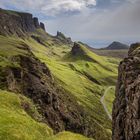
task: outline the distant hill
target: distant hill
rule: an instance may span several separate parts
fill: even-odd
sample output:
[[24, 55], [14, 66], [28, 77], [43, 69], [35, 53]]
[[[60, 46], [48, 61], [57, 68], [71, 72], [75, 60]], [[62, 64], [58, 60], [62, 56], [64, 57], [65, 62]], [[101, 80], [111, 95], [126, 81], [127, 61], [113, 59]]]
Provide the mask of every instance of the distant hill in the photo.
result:
[[118, 42], [115, 41], [108, 46], [109, 47], [103, 48], [101, 49], [110, 50], [114, 50], [127, 49], [129, 48], [129, 46], [125, 44]]
[[87, 45], [85, 45], [86, 47], [95, 53], [102, 56], [106, 56], [110, 57], [119, 58], [121, 59], [127, 57], [127, 55], [129, 47], [128, 45], [118, 42], [114, 42], [112, 43], [107, 47], [99, 49], [97, 49], [90, 47]]

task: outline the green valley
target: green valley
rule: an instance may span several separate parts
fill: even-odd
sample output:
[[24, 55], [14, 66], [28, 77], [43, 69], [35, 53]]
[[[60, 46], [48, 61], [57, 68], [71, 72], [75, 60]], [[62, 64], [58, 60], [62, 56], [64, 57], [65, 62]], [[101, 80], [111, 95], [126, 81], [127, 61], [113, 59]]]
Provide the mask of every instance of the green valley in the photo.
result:
[[[34, 31], [25, 31], [21, 28], [12, 30], [2, 30], [0, 37], [0, 116], [0, 140], [62, 140], [88, 140], [92, 139], [99, 140], [111, 140], [112, 130], [111, 120], [109, 118], [100, 100], [108, 86], [115, 86], [117, 78], [117, 69], [120, 59], [98, 55], [90, 50], [84, 43], [74, 42], [69, 38], [65, 37], [65, 35], [59, 32], [54, 36], [50, 35], [40, 28], [35, 28], [33, 24], [33, 27], [29, 27]], [[114, 88], [111, 88], [105, 96], [104, 101], [111, 115], [112, 107], [112, 103], [114, 99]], [[9, 17], [14, 16], [12, 19], [24, 16], [27, 16], [26, 13], [22, 13], [10, 14], [6, 12]], [[9, 27], [12, 25], [6, 25]]]
[[[101, 96], [102, 96], [105, 89], [109, 86], [115, 85], [115, 84], [117, 77], [117, 68], [119, 61], [119, 59], [110, 58], [99, 56], [94, 53], [90, 51], [84, 46], [80, 44], [78, 44], [79, 46], [79, 50], [82, 50], [84, 54], [73, 55], [69, 46], [55, 46], [48, 48], [47, 48], [43, 46], [38, 46], [34, 40], [30, 40], [30, 41], [26, 43], [32, 48], [34, 54], [43, 62], [49, 67], [56, 80], [59, 84], [60, 85], [67, 90], [75, 97], [79, 105], [83, 106], [84, 109], [88, 116], [87, 117], [87, 121], [90, 121], [90, 123], [93, 123], [94, 129], [99, 130], [101, 131], [96, 131], [96, 135], [98, 136], [94, 138], [104, 139], [102, 138], [108, 137], [108, 140], [111, 135], [111, 123], [100, 101]], [[100, 134], [101, 132], [102, 130], [102, 135]], [[65, 53], [62, 52], [65, 50]], [[49, 56], [47, 55], [45, 54], [49, 54]]]

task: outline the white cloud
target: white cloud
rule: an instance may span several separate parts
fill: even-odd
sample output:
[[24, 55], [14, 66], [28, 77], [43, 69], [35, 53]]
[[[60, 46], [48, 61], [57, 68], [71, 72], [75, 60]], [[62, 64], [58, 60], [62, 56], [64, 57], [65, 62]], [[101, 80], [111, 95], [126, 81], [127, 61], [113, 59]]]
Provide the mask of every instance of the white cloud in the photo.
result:
[[96, 4], [96, 0], [1, 0], [0, 2], [0, 6], [3, 7], [5, 7], [5, 5], [12, 5], [12, 6], [17, 8], [18, 9], [22, 10], [26, 10], [30, 11], [35, 10], [49, 16], [53, 16], [67, 12], [70, 12], [81, 11], [86, 8], [88, 8], [88, 4], [89, 5], [95, 6]]
[[85, 9], [89, 5], [95, 6], [96, 4], [96, 0], [49, 0], [48, 2], [46, 1], [47, 2], [43, 4], [45, 4], [41, 9], [42, 12], [47, 14], [48, 15], [52, 16], [55, 15], [56, 15], [67, 12], [72, 12], [79, 11], [79, 12]]
[[59, 14], [63, 12], [74, 11], [81, 11], [81, 9], [85, 7], [85, 1], [81, 1], [81, 2], [77, 0], [58, 0], [60, 1], [56, 0], [51, 0], [50, 2], [46, 3], [47, 4], [43, 7], [42, 8], [43, 12], [49, 13], [50, 15], [54, 15]]
[[68, 17], [64, 17], [53, 20], [47, 20], [46, 23], [47, 28], [48, 26], [48, 31], [54, 34], [57, 30], [59, 30], [65, 33], [69, 36], [72, 36], [74, 40], [78, 40], [90, 42], [104, 41], [105, 42], [119, 41], [126, 42], [140, 41], [140, 20], [139, 16], [140, 10], [140, 2], [137, 2], [132, 4], [130, 3], [125, 3], [113, 9], [101, 10], [96, 10], [92, 11], [89, 13], [81, 13], [81, 14]]

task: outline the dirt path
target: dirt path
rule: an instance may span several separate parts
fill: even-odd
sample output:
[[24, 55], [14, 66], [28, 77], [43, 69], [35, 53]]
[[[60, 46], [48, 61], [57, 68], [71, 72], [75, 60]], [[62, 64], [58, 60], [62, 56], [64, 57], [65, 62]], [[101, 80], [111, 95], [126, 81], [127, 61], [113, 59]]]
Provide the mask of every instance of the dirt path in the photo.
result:
[[105, 103], [104, 102], [104, 98], [107, 93], [108, 93], [108, 89], [109, 90], [114, 86], [112, 86], [108, 87], [104, 92], [104, 95], [102, 96], [100, 100], [104, 108], [104, 109], [108, 116], [111, 121], [112, 119], [112, 117], [107, 108]]

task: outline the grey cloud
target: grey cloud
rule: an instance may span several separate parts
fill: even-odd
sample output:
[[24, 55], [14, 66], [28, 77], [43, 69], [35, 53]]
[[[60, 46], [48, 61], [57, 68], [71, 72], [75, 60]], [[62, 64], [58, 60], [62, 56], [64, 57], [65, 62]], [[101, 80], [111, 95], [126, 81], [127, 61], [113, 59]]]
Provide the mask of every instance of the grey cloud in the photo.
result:
[[89, 5], [95, 6], [96, 4], [96, 0], [19, 0], [21, 1], [17, 0], [1, 0], [0, 2], [0, 6], [3, 7], [9, 6], [11, 5], [17, 9], [24, 10], [24, 11], [26, 10], [36, 12], [34, 11], [39, 11], [39, 12], [48, 16], [52, 16], [61, 15], [61, 14], [66, 12], [81, 11], [86, 8], [88, 8]]
[[110, 42], [115, 40], [119, 40], [124, 42], [128, 42], [139, 41], [140, 39], [140, 14], [139, 16], [140, 10], [140, 2], [136, 0], [133, 4], [129, 2], [130, 3], [127, 2], [118, 7], [116, 7], [113, 9], [100, 10], [96, 10], [91, 12], [88, 11], [83, 13], [79, 15], [71, 16], [72, 17], [59, 18], [53, 21], [46, 21], [46, 26], [48, 26], [48, 30], [53, 33], [57, 30], [57, 29], [62, 31], [68, 35], [73, 37], [74, 40], [82, 40], [86, 41], [87, 40], [90, 42], [99, 41]]

